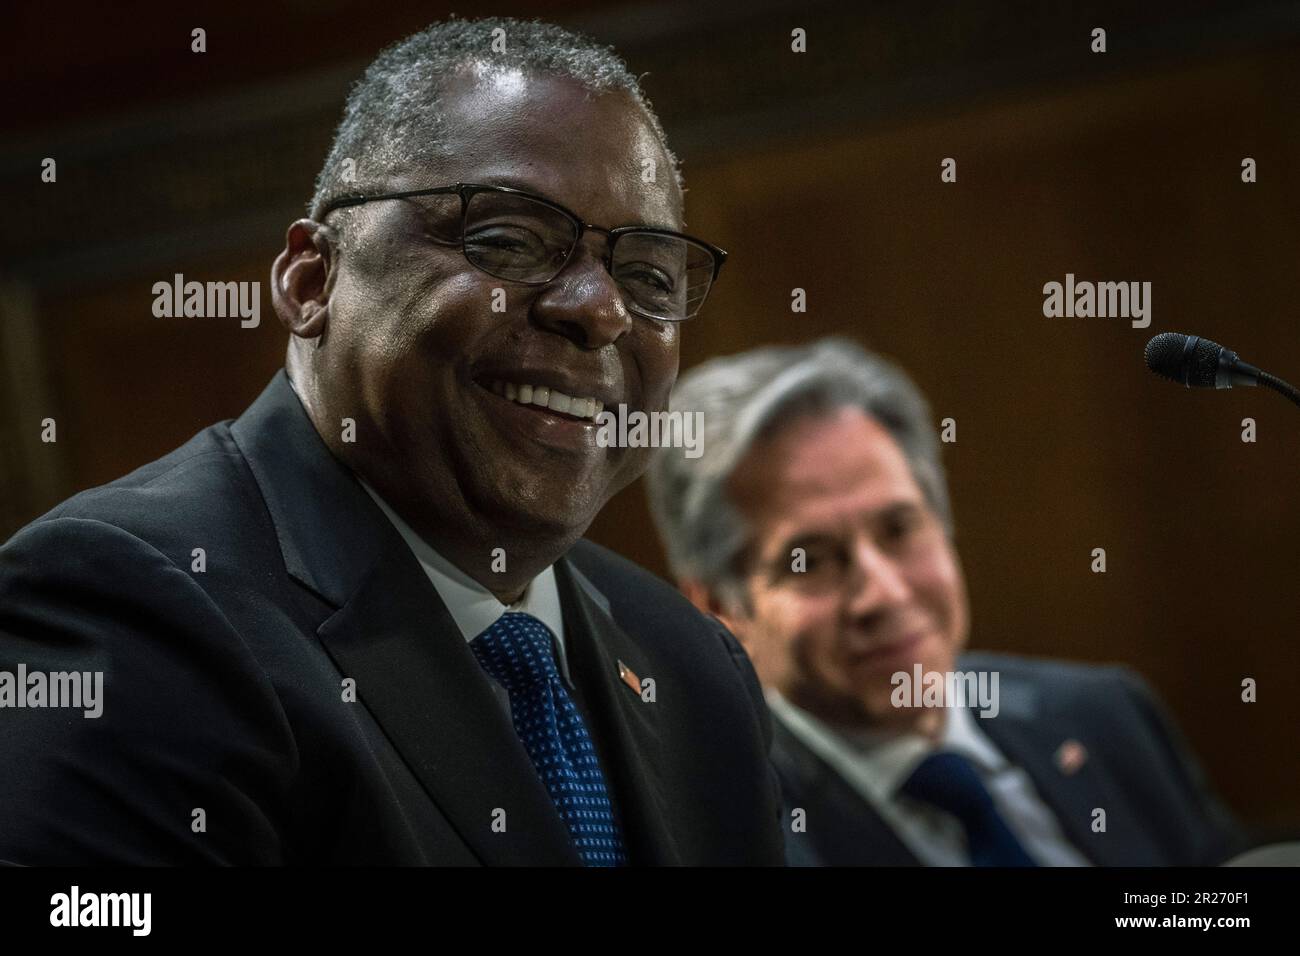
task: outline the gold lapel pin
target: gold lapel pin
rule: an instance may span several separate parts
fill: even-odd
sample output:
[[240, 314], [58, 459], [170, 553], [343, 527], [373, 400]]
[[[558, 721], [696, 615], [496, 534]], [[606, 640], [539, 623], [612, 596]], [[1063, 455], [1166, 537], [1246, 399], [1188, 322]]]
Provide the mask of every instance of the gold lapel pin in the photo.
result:
[[620, 660], [617, 661], [619, 675], [620, 679], [631, 689], [640, 696], [641, 693], [641, 682], [637, 675]]

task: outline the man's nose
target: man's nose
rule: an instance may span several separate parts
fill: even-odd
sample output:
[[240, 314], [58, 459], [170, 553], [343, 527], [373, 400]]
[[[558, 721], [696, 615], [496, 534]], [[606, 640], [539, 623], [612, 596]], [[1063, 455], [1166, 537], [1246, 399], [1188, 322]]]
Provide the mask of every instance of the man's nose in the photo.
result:
[[857, 616], [901, 606], [911, 600], [912, 590], [903, 569], [893, 557], [885, 553], [870, 540], [862, 540], [854, 544], [852, 551], [852, 573], [850, 579], [850, 611]]
[[605, 237], [590, 232], [583, 239], [560, 274], [543, 288], [533, 303], [533, 315], [543, 326], [564, 335], [582, 348], [595, 349], [614, 342], [631, 327], [633, 317], [623, 301], [621, 290], [605, 266]]

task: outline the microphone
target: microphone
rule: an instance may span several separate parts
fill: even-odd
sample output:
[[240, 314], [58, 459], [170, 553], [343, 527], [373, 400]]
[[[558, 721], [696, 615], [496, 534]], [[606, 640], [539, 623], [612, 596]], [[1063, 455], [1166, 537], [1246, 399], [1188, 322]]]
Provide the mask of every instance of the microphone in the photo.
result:
[[1263, 385], [1277, 391], [1300, 406], [1300, 392], [1284, 381], [1241, 360], [1237, 353], [1203, 337], [1172, 332], [1156, 334], [1147, 344], [1144, 353], [1147, 367], [1153, 372], [1190, 388], [1209, 388], [1224, 389], [1239, 386]]
[[1260, 370], [1240, 360], [1236, 353], [1202, 337], [1173, 332], [1165, 332], [1154, 336], [1145, 347], [1145, 362], [1151, 371], [1191, 388], [1230, 388], [1236, 385], [1255, 386], [1259, 380]]

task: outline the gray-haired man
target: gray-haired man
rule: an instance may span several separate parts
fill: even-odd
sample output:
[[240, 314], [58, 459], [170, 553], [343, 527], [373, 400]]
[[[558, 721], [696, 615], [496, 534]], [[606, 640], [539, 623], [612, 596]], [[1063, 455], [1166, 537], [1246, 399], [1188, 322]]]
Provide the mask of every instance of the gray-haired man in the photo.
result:
[[720, 617], [741, 640], [755, 663], [775, 718], [773, 757], [785, 789], [788, 859], [803, 864], [1054, 865], [1213, 864], [1240, 847], [1235, 824], [1209, 791], [1192, 757], [1146, 685], [1126, 668], [1073, 665], [991, 654], [958, 656], [967, 643], [969, 610], [937, 438], [925, 400], [904, 372], [848, 341], [833, 339], [798, 348], [763, 348], [706, 363], [678, 379], [672, 409], [705, 413], [704, 455], [697, 459], [662, 450], [648, 473], [651, 505], [679, 585], [697, 606]]

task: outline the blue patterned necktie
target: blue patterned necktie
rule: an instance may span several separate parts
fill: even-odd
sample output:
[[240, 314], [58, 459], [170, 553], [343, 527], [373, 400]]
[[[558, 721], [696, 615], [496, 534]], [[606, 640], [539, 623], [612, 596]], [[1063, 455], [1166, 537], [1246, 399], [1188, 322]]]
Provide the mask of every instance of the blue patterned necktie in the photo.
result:
[[960, 754], [940, 751], [926, 757], [902, 786], [900, 792], [946, 811], [958, 819], [966, 831], [972, 864], [978, 867], [1033, 867], [1038, 865], [1025, 850], [996, 809], [992, 798], [971, 761]]
[[552, 652], [552, 631], [540, 620], [526, 613], [507, 612], [469, 644], [481, 666], [508, 691], [514, 727], [557, 809], [585, 866], [616, 866], [626, 864], [626, 854], [615, 820], [597, 755], [582, 716], [562, 681]]

